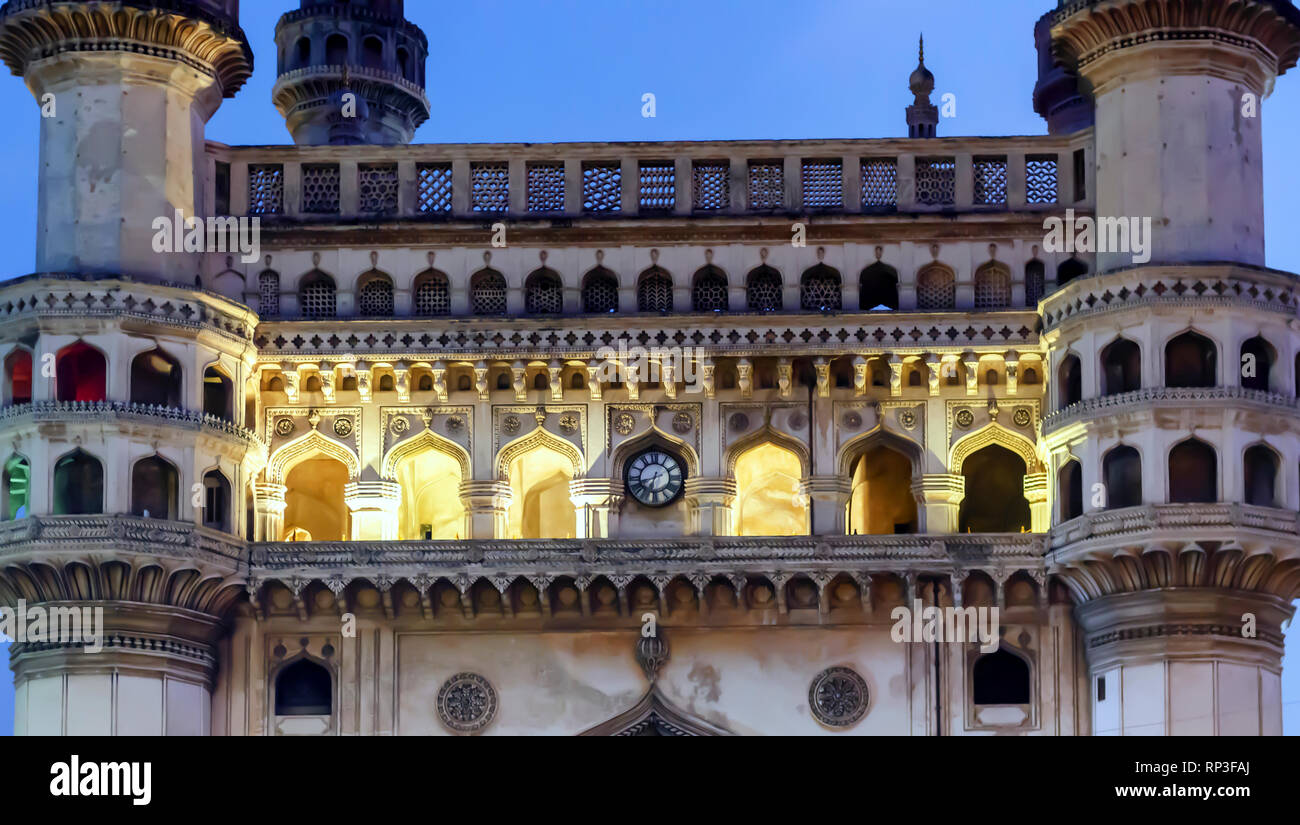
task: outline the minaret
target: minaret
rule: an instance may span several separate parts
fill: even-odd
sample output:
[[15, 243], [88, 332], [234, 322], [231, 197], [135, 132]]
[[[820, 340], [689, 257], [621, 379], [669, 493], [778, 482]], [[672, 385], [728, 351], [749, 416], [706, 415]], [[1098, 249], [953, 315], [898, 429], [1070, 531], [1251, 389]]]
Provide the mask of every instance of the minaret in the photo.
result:
[[0, 11], [0, 56], [15, 75], [23, 77], [41, 107], [36, 271], [130, 276], [140, 280], [193, 283], [198, 263], [187, 254], [158, 254], [153, 245], [156, 218], [172, 221], [178, 209], [185, 217], [202, 216], [205, 175], [201, 174], [205, 125], [225, 98], [233, 97], [253, 71], [253, 55], [238, 22], [238, 0], [176, 0], [160, 8], [141, 3], [105, 2], [9, 2]]
[[934, 76], [924, 65], [924, 43], [922, 34], [919, 44], [919, 55], [918, 66], [909, 77], [909, 87], [914, 96], [914, 102], [906, 110], [909, 138], [935, 138], [940, 111], [930, 102], [930, 95], [933, 91], [935, 84]]
[[1035, 43], [1038, 54], [1038, 79], [1033, 92], [1033, 109], [1047, 121], [1049, 134], [1056, 135], [1071, 134], [1092, 126], [1094, 107], [1090, 92], [1075, 74], [1061, 62], [1053, 52], [1052, 43], [1052, 12], [1041, 17], [1035, 27]]
[[429, 117], [429, 104], [425, 94], [425, 63], [428, 49], [426, 36], [418, 27], [404, 19], [403, 0], [324, 2], [320, 0], [302, 0], [300, 9], [284, 14], [276, 26], [279, 77], [272, 92], [274, 101], [297, 145], [410, 144], [417, 128]]

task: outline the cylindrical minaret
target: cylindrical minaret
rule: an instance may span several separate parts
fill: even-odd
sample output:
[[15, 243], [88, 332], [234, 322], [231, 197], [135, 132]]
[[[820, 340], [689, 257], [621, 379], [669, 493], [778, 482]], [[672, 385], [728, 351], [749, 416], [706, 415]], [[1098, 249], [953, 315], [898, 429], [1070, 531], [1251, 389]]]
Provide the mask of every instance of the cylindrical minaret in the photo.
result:
[[909, 138], [933, 138], [937, 136], [937, 126], [939, 118], [939, 112], [929, 98], [935, 87], [935, 77], [924, 65], [924, 44], [922, 36], [919, 42], [918, 66], [909, 77], [909, 88], [914, 96], [914, 102], [906, 110]]
[[1080, 83], [1080, 78], [1062, 63], [1052, 51], [1052, 12], [1039, 19], [1035, 27], [1035, 43], [1038, 54], [1038, 78], [1033, 94], [1034, 110], [1047, 121], [1049, 133], [1053, 135], [1074, 133], [1093, 125], [1093, 102], [1090, 92]]
[[409, 144], [417, 128], [429, 117], [429, 106], [425, 93], [425, 63], [428, 49], [426, 36], [418, 27], [404, 19], [403, 0], [373, 0], [366, 2], [323, 0], [302, 0], [300, 9], [283, 15], [276, 27], [279, 76], [272, 97], [297, 145]]
[[[1078, 75], [1095, 98], [1098, 218], [1150, 218], [1153, 229], [1151, 260], [1160, 263], [1231, 261], [1264, 265], [1261, 102], [1277, 77], [1295, 64], [1300, 51], [1300, 13], [1289, 0], [1238, 0], [1192, 3], [1162, 0], [1062, 0], [1050, 18], [1052, 51], [1068, 72]], [[1099, 271], [1123, 268], [1132, 261], [1131, 250], [1099, 250]]]
[[205, 125], [225, 97], [233, 97], [252, 72], [253, 57], [238, 21], [238, 0], [168, 0], [156, 2], [76, 2], [12, 0], [0, 8], [0, 56], [15, 75], [23, 77], [41, 107], [36, 271], [124, 275], [143, 280], [192, 283], [199, 268], [194, 256], [180, 251], [156, 251], [156, 219], [202, 217], [204, 175], [200, 174]]

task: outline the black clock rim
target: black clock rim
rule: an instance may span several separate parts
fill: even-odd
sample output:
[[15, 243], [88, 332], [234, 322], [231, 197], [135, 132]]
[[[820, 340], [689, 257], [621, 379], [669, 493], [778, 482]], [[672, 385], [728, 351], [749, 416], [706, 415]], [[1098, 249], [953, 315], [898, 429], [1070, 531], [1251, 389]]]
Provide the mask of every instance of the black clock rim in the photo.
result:
[[[626, 494], [642, 506], [657, 509], [667, 507], [675, 503], [684, 495], [687, 472], [685, 462], [673, 451], [660, 447], [650, 447], [629, 457], [624, 465], [623, 478]], [[656, 504], [647, 503], [633, 493], [630, 481], [630, 474], [632, 466], [638, 458], [651, 453], [660, 453], [672, 459], [677, 465], [681, 472], [681, 483], [672, 497], [664, 502]]]

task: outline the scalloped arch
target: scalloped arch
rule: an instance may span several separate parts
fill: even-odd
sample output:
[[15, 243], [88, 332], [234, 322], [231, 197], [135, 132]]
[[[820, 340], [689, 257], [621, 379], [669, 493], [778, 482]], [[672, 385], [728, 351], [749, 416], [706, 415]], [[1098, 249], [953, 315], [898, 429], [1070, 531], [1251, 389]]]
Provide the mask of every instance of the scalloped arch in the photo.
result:
[[497, 476], [499, 480], [508, 481], [510, 464], [519, 456], [539, 447], [547, 447], [560, 453], [571, 461], [574, 470], [573, 479], [582, 478], [585, 474], [585, 462], [580, 450], [570, 442], [555, 435], [539, 426], [530, 434], [516, 439], [505, 446], [499, 451], [496, 462]]
[[360, 461], [356, 454], [341, 443], [322, 434], [314, 429], [277, 449], [270, 457], [267, 468], [268, 480], [274, 483], [283, 483], [288, 471], [299, 463], [317, 454], [341, 461], [348, 468], [349, 480], [356, 480], [360, 474]]
[[948, 465], [949, 472], [960, 473], [965, 460], [971, 455], [984, 447], [994, 444], [1007, 448], [1025, 460], [1027, 474], [1042, 472], [1042, 466], [1034, 444], [1022, 436], [996, 423], [990, 423], [983, 428], [960, 439], [950, 449]]
[[393, 446], [384, 457], [381, 466], [381, 476], [387, 479], [394, 478], [399, 463], [426, 450], [431, 450], [448, 455], [457, 461], [461, 469], [462, 479], [472, 479], [471, 465], [472, 459], [469, 453], [460, 445], [428, 429], [424, 431]]

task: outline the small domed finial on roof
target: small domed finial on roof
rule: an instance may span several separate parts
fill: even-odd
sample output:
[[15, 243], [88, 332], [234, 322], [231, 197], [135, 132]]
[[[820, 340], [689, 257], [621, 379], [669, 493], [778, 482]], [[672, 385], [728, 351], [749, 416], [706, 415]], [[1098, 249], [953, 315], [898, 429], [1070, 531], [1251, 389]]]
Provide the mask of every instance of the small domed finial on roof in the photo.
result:
[[914, 103], [907, 108], [908, 135], [912, 138], [931, 138], [936, 136], [939, 110], [930, 102], [930, 96], [935, 87], [935, 77], [924, 65], [924, 40], [922, 34], [919, 40], [918, 57], [918, 65], [909, 78], [909, 87], [914, 96]]
[[922, 34], [919, 45], [918, 65], [909, 78], [909, 88], [919, 101], [923, 99], [927, 100], [935, 85], [934, 75], [924, 65], [924, 43]]

